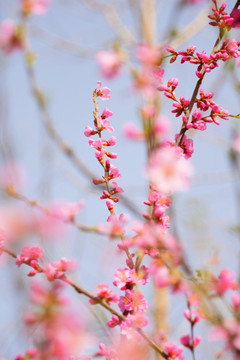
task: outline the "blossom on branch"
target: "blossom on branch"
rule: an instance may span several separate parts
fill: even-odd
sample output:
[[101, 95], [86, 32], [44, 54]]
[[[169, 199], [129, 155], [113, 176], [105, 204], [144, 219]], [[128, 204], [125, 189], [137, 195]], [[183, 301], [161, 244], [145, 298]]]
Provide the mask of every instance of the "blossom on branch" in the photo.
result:
[[157, 188], [161, 192], [165, 194], [171, 194], [177, 191], [182, 191], [189, 187], [190, 179], [193, 173], [193, 168], [191, 164], [183, 156], [182, 148], [169, 146], [164, 146], [155, 151], [150, 158], [147, 168], [147, 174], [149, 179]]

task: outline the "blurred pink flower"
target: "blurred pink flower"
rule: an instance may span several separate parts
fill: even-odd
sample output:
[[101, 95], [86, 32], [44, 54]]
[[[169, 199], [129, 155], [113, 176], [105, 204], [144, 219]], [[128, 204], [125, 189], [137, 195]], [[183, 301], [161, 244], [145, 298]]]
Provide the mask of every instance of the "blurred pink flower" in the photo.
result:
[[100, 71], [103, 76], [107, 78], [112, 78], [118, 75], [119, 74], [122, 63], [122, 55], [118, 52], [111, 50], [113, 51], [102, 51], [98, 52], [96, 56], [96, 60], [99, 66]]
[[212, 277], [212, 283], [211, 285], [213, 289], [217, 292], [217, 294], [221, 296], [222, 295], [227, 291], [232, 289], [236, 289], [238, 285], [237, 286], [237, 282], [234, 281], [234, 273], [228, 269], [223, 269], [220, 273], [220, 274], [218, 278]]
[[71, 270], [76, 268], [76, 266], [75, 262], [66, 260], [66, 258], [62, 258], [61, 260], [57, 262], [53, 262], [48, 264], [45, 269], [45, 274], [47, 278], [49, 281], [53, 281], [55, 279], [60, 279], [64, 277], [66, 271], [70, 269]]
[[14, 22], [10, 19], [5, 19], [2, 23], [0, 27], [0, 48], [5, 52], [8, 54], [15, 50], [19, 50], [22, 49], [23, 45], [23, 40], [20, 35], [18, 31], [17, 27]]
[[130, 123], [125, 123], [123, 127], [123, 131], [125, 136], [131, 139], [137, 140], [141, 140], [144, 139], [144, 134], [142, 130], [137, 127], [134, 123], [128, 122]]
[[157, 187], [159, 191], [166, 194], [170, 194], [176, 191], [181, 191], [186, 189], [189, 185], [190, 179], [193, 172], [193, 168], [191, 164], [183, 157], [183, 153], [178, 150], [183, 150], [178, 147], [164, 146], [155, 151], [150, 158], [147, 168], [147, 173], [148, 177], [153, 184]]
[[26, 245], [23, 249], [22, 247], [21, 254], [16, 256], [16, 263], [18, 266], [22, 266], [20, 265], [24, 264], [22, 263], [31, 265], [31, 262], [40, 260], [43, 261], [43, 251], [40, 246], [31, 247], [27, 246]]
[[45, 14], [48, 10], [50, 3], [50, 1], [48, 0], [22, 0], [21, 3], [21, 7], [23, 15], [28, 15], [32, 14], [41, 15]]
[[55, 203], [49, 211], [49, 215], [61, 220], [66, 221], [70, 220], [68, 221], [74, 220], [74, 219], [77, 214], [83, 207], [85, 203], [83, 200], [79, 200], [81, 201], [69, 203], [61, 201]]
[[193, 339], [192, 341], [190, 335], [185, 335], [180, 338], [180, 341], [182, 344], [184, 346], [191, 349], [197, 347], [197, 346], [200, 342], [201, 341], [201, 337], [197, 335]]
[[233, 139], [232, 148], [234, 151], [240, 154], [240, 134], [236, 134]]
[[184, 359], [183, 350], [180, 346], [179, 349], [174, 343], [170, 342], [167, 342], [163, 343], [164, 350], [166, 351], [168, 357], [172, 359], [177, 359], [182, 360]]
[[0, 228], [0, 255], [2, 254], [2, 250], [4, 246], [5, 240], [6, 240], [4, 231]]

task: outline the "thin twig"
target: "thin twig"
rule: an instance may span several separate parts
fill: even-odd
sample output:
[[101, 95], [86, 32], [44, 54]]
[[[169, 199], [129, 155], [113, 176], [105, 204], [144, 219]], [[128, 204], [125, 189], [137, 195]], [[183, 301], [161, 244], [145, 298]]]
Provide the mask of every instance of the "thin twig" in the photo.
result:
[[103, 14], [109, 24], [119, 38], [123, 43], [128, 44], [132, 46], [136, 43], [135, 39], [129, 28], [122, 22], [117, 11], [115, 7], [109, 3], [109, 1], [102, 3], [104, 2], [99, 2], [95, 0], [79, 0], [80, 2], [85, 4], [93, 9], [98, 11]]
[[29, 199], [26, 195], [16, 192], [14, 188], [10, 186], [4, 189], [6, 193], [10, 196], [14, 198], [22, 201], [28, 205], [37, 209], [44, 213], [46, 215], [53, 218], [63, 222], [64, 223], [72, 225], [78, 229], [79, 230], [85, 232], [92, 232], [104, 235], [104, 233], [99, 231], [98, 230], [96, 226], [86, 226], [77, 222], [76, 222], [75, 218], [71, 218], [71, 217], [67, 218], [61, 217], [56, 215], [49, 209], [43, 206], [36, 200]]

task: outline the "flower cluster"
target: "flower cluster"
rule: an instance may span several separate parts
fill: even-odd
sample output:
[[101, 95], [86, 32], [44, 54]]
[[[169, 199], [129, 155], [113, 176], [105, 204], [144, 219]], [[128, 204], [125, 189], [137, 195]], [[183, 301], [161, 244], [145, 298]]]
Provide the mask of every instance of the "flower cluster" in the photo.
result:
[[[240, 331], [239, 320], [240, 296], [238, 292], [234, 292], [231, 296], [231, 300], [230, 305], [232, 316], [221, 320], [219, 324], [213, 328], [210, 334], [210, 339], [214, 341], [215, 340], [219, 340], [224, 341], [225, 345], [223, 351], [230, 350], [234, 355], [234, 359], [238, 359], [240, 348]], [[218, 292], [221, 297], [227, 290], [231, 290], [236, 289], [236, 281], [234, 286], [233, 273], [226, 269], [221, 272], [219, 279], [220, 282], [217, 287]]]
[[145, 285], [148, 281], [147, 282], [148, 275], [145, 267], [142, 268], [143, 272], [143, 274], [144, 275], [140, 276], [140, 271], [138, 274], [135, 269], [127, 269], [129, 268], [118, 269], [114, 275], [114, 279], [113, 283], [114, 285], [122, 290], [132, 289], [135, 285], [140, 284]]
[[159, 192], [155, 186], [151, 185], [149, 187], [150, 190], [147, 201], [144, 201], [144, 204], [150, 207], [152, 207], [152, 214], [146, 213], [144, 212], [143, 216], [148, 220], [152, 220], [157, 223], [161, 224], [163, 227], [163, 231], [167, 229], [168, 228], [169, 218], [168, 216], [164, 216], [165, 211], [169, 208], [172, 202], [172, 201], [169, 197], [164, 194]]
[[156, 341], [162, 345], [165, 351], [168, 358], [172, 359], [176, 359], [183, 360], [184, 358], [183, 352], [183, 348], [181, 347], [177, 347], [177, 345], [173, 342], [168, 341], [165, 333], [162, 329], [157, 336]]
[[233, 272], [227, 269], [223, 269], [217, 279], [213, 274], [212, 276], [210, 286], [215, 291], [217, 295], [222, 296], [226, 291], [230, 290], [237, 289], [238, 285], [236, 281], [234, 281], [234, 276]]
[[[90, 339], [84, 327], [84, 317], [81, 310], [79, 312], [79, 307], [74, 309], [70, 309], [70, 301], [63, 293], [64, 287], [63, 283], [55, 282], [48, 287], [42, 282], [34, 280], [31, 284], [30, 294], [31, 304], [24, 316], [25, 323], [28, 329], [32, 334], [33, 342], [38, 354], [36, 359], [65, 359], [71, 356], [78, 356], [83, 346], [83, 341], [87, 344]], [[29, 359], [32, 357], [26, 357], [23, 359]]]
[[94, 122], [95, 130], [88, 126], [86, 126], [84, 132], [85, 136], [89, 137], [98, 134], [98, 140], [89, 139], [89, 145], [96, 149], [95, 156], [103, 168], [104, 170], [104, 175], [102, 179], [96, 178], [93, 179], [93, 183], [96, 185], [106, 183], [107, 187], [107, 190], [104, 190], [101, 199], [108, 199], [118, 203], [119, 199], [115, 195], [124, 191], [114, 180], [112, 183], [112, 187], [111, 189], [109, 181], [122, 177], [118, 169], [109, 162], [111, 161], [105, 158], [107, 157], [113, 159], [117, 158], [117, 154], [106, 150], [106, 147], [113, 146], [116, 144], [116, 139], [113, 135], [108, 139], [102, 139], [102, 131], [106, 130], [111, 133], [114, 131], [114, 130], [107, 119], [114, 114], [106, 108], [103, 111], [101, 116], [98, 115], [98, 110], [97, 97], [99, 97], [103, 100], [107, 100], [110, 99], [110, 89], [101, 86], [101, 82], [99, 81], [96, 88], [93, 93], [93, 99], [95, 106], [94, 118]]
[[[184, 315], [185, 317], [188, 321], [190, 325], [191, 331], [191, 335], [185, 335], [180, 338], [180, 341], [182, 344], [184, 346], [192, 351], [193, 351], [193, 349], [197, 347], [201, 340], [201, 337], [197, 335], [198, 336], [193, 336], [194, 328], [197, 322], [201, 321], [200, 320], [205, 318], [205, 317], [199, 308], [199, 306], [200, 302], [195, 294], [191, 293], [192, 294], [189, 294], [187, 298], [187, 302], [188, 308], [184, 311]], [[194, 311], [192, 307], [196, 307], [197, 309], [195, 310]]]
[[40, 246], [32, 247], [27, 246], [23, 248], [22, 247], [21, 254], [16, 256], [16, 263], [19, 268], [22, 264], [26, 264], [32, 267], [33, 269], [29, 272], [28, 276], [33, 276], [42, 271], [41, 267], [40, 267], [38, 262], [43, 260], [43, 252]]
[[220, 7], [218, 9], [217, 0], [212, 0], [215, 6], [212, 8], [213, 14], [212, 14], [207, 17], [212, 20], [209, 24], [213, 26], [217, 26], [220, 28], [225, 28], [228, 30], [230, 30], [233, 24], [233, 18], [225, 11], [226, 5], [227, 7], [227, 2], [223, 2]]
[[[178, 85], [178, 78], [171, 78], [166, 85], [162, 83], [158, 88], [160, 91], [164, 91], [164, 95], [172, 100], [174, 109], [172, 111], [176, 117], [183, 115], [182, 118], [183, 123], [186, 127], [186, 129], [194, 128], [202, 131], [206, 129], [206, 123], [214, 123], [218, 125], [221, 123], [218, 118], [226, 120], [230, 119], [228, 111], [223, 109], [217, 104], [212, 100], [214, 93], [210, 92], [206, 94], [203, 89], [200, 89], [199, 94], [199, 98], [194, 99], [193, 105], [195, 104], [199, 110], [194, 110], [191, 116], [191, 121], [189, 121], [189, 111], [190, 101], [189, 99], [185, 99], [183, 95], [178, 100], [174, 91]], [[207, 111], [210, 110], [209, 114], [204, 116], [201, 111]], [[188, 146], [192, 148], [192, 140], [191, 142], [191, 146], [188, 140], [189, 145]], [[187, 151], [189, 155], [193, 152], [190, 149], [190, 153]], [[185, 146], [186, 144], [186, 137], [185, 139]]]
[[72, 270], [75, 269], [76, 265], [75, 262], [66, 260], [67, 259], [63, 258], [59, 260], [61, 261], [49, 263], [46, 267], [44, 271], [45, 274], [47, 279], [50, 281], [52, 281], [56, 279], [61, 279], [65, 276], [65, 272], [68, 270]]
[[38, 353], [39, 352], [35, 349], [31, 348], [27, 350], [26, 350], [25, 354], [18, 354], [15, 358], [15, 360], [24, 360], [28, 359], [29, 360], [33, 359], [37, 359]]
[[141, 65], [140, 71], [134, 69], [133, 73], [134, 83], [134, 88], [142, 92], [147, 98], [151, 98], [154, 96], [157, 87], [161, 80], [164, 73], [164, 69], [160, 65], [162, 60], [163, 54], [162, 50], [156, 47], [151, 46], [145, 43], [137, 45], [136, 52], [136, 56]]
[[99, 300], [105, 300], [107, 304], [111, 305], [111, 302], [118, 303], [119, 301], [119, 296], [116, 294], [111, 290], [110, 290], [108, 285], [104, 283], [101, 283], [97, 285], [97, 290], [94, 292], [98, 295], [94, 298], [96, 299], [90, 299], [89, 303], [90, 302], [93, 305], [97, 304]]
[[172, 63], [176, 60], [178, 56], [181, 56], [181, 64], [188, 61], [192, 64], [199, 65], [196, 71], [196, 75], [200, 78], [203, 76], [203, 72], [209, 72], [219, 66], [217, 62], [221, 60], [224, 62], [232, 58], [236, 58], [240, 57], [240, 52], [239, 50], [240, 42], [230, 38], [226, 38], [223, 42], [222, 45], [208, 56], [205, 50], [201, 52], [197, 51], [195, 55], [194, 55], [196, 48], [195, 46], [190, 46], [184, 51], [177, 51], [171, 47], [167, 47], [167, 51], [171, 54], [170, 63]]

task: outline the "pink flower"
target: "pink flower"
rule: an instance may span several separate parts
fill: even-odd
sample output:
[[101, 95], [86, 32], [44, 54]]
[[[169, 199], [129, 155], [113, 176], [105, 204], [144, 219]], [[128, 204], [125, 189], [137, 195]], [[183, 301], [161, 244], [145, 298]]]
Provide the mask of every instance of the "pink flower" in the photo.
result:
[[93, 305], [97, 304], [97, 299], [100, 300], [105, 300], [109, 305], [111, 302], [118, 303], [119, 299], [119, 298], [118, 294], [113, 294], [115, 293], [111, 290], [109, 288], [108, 284], [104, 283], [101, 283], [97, 285], [97, 290], [95, 291], [97, 294], [96, 301], [92, 299], [89, 300], [89, 302]]
[[[157, 65], [161, 55], [160, 51], [156, 48], [152, 47], [149, 45], [145, 43], [144, 43], [137, 45], [136, 54], [137, 58], [146, 66], [153, 67], [151, 66]], [[161, 78], [164, 72], [163, 68], [162, 70], [161, 74]]]
[[73, 221], [78, 212], [83, 208], [85, 202], [83, 200], [79, 200], [81, 201], [71, 203], [67, 203], [61, 202], [54, 204], [52, 208], [49, 213], [51, 215], [54, 217], [55, 217], [64, 221]]
[[184, 311], [184, 315], [186, 319], [190, 322], [194, 324], [201, 320], [202, 319], [206, 318], [205, 317], [200, 311], [195, 311], [187, 309]]
[[21, 250], [21, 254], [16, 256], [16, 262], [17, 266], [20, 266], [24, 263], [25, 264], [31, 265], [33, 261], [34, 262], [39, 260], [43, 261], [43, 251], [40, 246], [32, 247], [26, 246]]
[[104, 140], [103, 140], [99, 138], [100, 139], [95, 140], [93, 139], [89, 139], [89, 145], [93, 148], [97, 149], [97, 150], [101, 151], [102, 147], [102, 144]]
[[231, 271], [227, 269], [223, 269], [220, 274], [218, 278], [213, 277], [213, 281], [212, 286], [213, 288], [220, 296], [224, 294], [227, 290], [232, 289], [236, 289], [238, 283], [234, 282], [234, 275]]
[[128, 339], [132, 338], [134, 334], [134, 330], [140, 329], [148, 325], [148, 319], [145, 317], [144, 317], [142, 313], [138, 313], [133, 315], [132, 314], [128, 314], [126, 320], [121, 322], [120, 326], [121, 332], [122, 335], [126, 335], [127, 339]]
[[105, 360], [115, 360], [115, 359], [117, 360], [117, 355], [115, 350], [110, 350], [105, 344], [101, 343], [100, 342], [99, 347], [100, 351], [94, 355], [97, 357], [100, 356], [104, 356], [105, 358]]
[[175, 344], [171, 342], [166, 342], [162, 344], [165, 351], [167, 354], [167, 356], [173, 359], [177, 359], [182, 360], [184, 359], [183, 350], [182, 348], [177, 348], [176, 344]]
[[195, 336], [193, 339], [193, 345], [192, 343], [193, 348], [197, 347], [201, 340], [201, 337], [199, 336]]
[[94, 130], [89, 126], [86, 126], [85, 128], [84, 135], [87, 137], [89, 137], [96, 134], [98, 132]]
[[189, 307], [190, 305], [192, 306], [199, 307], [200, 303], [200, 301], [197, 296], [196, 294], [192, 293], [189, 296], [188, 294], [188, 299], [187, 299]]
[[233, 10], [230, 15], [232, 19], [232, 21], [231, 26], [235, 28], [239, 28], [240, 26], [240, 9], [233, 9]]
[[98, 225], [98, 230], [102, 233], [106, 235], [110, 238], [119, 237], [123, 236], [125, 232], [126, 231], [124, 227], [126, 222], [126, 217], [122, 214], [118, 217], [116, 214], [112, 213], [114, 202], [113, 204], [112, 200], [107, 200], [106, 203], [111, 214], [108, 218], [107, 223], [108, 224], [102, 224]]
[[113, 114], [114, 113], [107, 108], [104, 108], [103, 112], [102, 113], [101, 118], [102, 120], [112, 116]]
[[112, 316], [112, 320], [108, 321], [107, 323], [110, 328], [112, 328], [120, 324], [120, 320], [119, 320], [118, 316], [117, 316], [113, 314]]
[[136, 273], [135, 269], [129, 269], [125, 268], [123, 269], [118, 269], [116, 272], [115, 271], [113, 284], [122, 290], [126, 290], [128, 285], [129, 286], [130, 286], [134, 284], [143, 284], [147, 283], [146, 278], [142, 278]]
[[[234, 355], [238, 355], [240, 348], [240, 326], [238, 320], [237, 320], [233, 318], [226, 318], [221, 325], [214, 327], [210, 335], [211, 340], [224, 340], [226, 343], [226, 349], [229, 349], [234, 352]], [[234, 359], [238, 359], [239, 358], [235, 356]]]
[[[194, 151], [193, 146], [193, 140], [191, 139], [187, 139], [186, 135], [184, 135], [180, 146], [183, 150], [185, 159], [189, 159], [192, 155]], [[175, 140], [177, 140], [179, 135], [180, 134], [176, 134], [175, 136]]]
[[19, 50], [22, 49], [23, 45], [23, 40], [18, 32], [17, 28], [13, 21], [9, 19], [6, 19], [6, 20], [2, 22], [0, 29], [0, 48], [8, 54], [15, 50]]
[[142, 313], [146, 311], [148, 307], [148, 305], [145, 299], [143, 294], [134, 290], [126, 290], [125, 295], [120, 297], [120, 300], [118, 305], [120, 309], [122, 312], [126, 311], [130, 312], [132, 311], [140, 313]]
[[145, 201], [144, 204], [149, 206], [153, 206], [154, 208], [154, 214], [151, 216], [153, 217], [160, 222], [161, 222], [163, 214], [170, 206], [172, 202], [172, 200], [164, 194], [160, 193], [154, 189], [154, 187], [150, 185], [149, 187], [151, 191], [149, 193], [148, 197], [148, 201]]
[[167, 267], [163, 266], [160, 267], [155, 265], [156, 264], [152, 264], [150, 267], [150, 272], [152, 275], [156, 286], [160, 288], [168, 286], [171, 282], [171, 278], [169, 269]]
[[110, 95], [109, 95], [111, 90], [109, 88], [105, 87], [102, 88], [102, 84], [101, 81], [98, 81], [97, 83], [97, 87], [96, 92], [97, 90], [97, 96], [101, 97], [101, 98], [103, 101], [108, 100], [110, 99]]
[[33, 359], [37, 359], [36, 358], [38, 354], [38, 351], [35, 349], [31, 349], [31, 348], [27, 350], [24, 355], [20, 354], [18, 354], [15, 358], [15, 360]]
[[142, 130], [138, 129], [138, 127], [133, 123], [125, 123], [123, 129], [124, 135], [129, 138], [131, 139], [138, 140], [142, 140], [144, 138], [144, 134]]
[[159, 116], [161, 117], [157, 118], [154, 124], [154, 130], [157, 135], [162, 139], [164, 139], [169, 136], [168, 135], [171, 127], [171, 123], [169, 119], [168, 118], [164, 116]]
[[120, 53], [115, 51], [101, 51], [97, 53], [96, 58], [98, 64], [101, 72], [104, 77], [108, 78], [112, 78], [118, 75], [122, 64], [122, 57]]
[[105, 130], [104, 129], [111, 133], [114, 132], [114, 128], [111, 126], [109, 121], [104, 118], [100, 117], [99, 116], [99, 121], [101, 125], [101, 130]]
[[[40, 306], [44, 306], [46, 303], [51, 301], [52, 297], [52, 291], [50, 291], [45, 287], [43, 282], [38, 280], [34, 280], [31, 282], [30, 295], [30, 300], [35, 304]], [[63, 305], [68, 303], [68, 300], [62, 296], [62, 292], [58, 290], [62, 290], [64, 284], [60, 283], [55, 283], [54, 285], [55, 299], [59, 304]], [[28, 312], [27, 317], [24, 317], [25, 320], [28, 320], [32, 318]]]
[[172, 91], [174, 91], [178, 85], [179, 81], [178, 78], [170, 78], [167, 84], [168, 89], [169, 88], [171, 88]]
[[17, 255], [16, 259], [16, 263], [19, 268], [23, 263], [28, 265], [32, 267], [33, 268], [28, 274], [28, 276], [33, 276], [37, 274], [38, 272], [42, 271], [38, 263], [39, 259], [41, 261], [43, 261], [43, 252], [40, 246], [32, 247], [25, 246], [21, 251], [21, 255]]
[[4, 244], [6, 240], [4, 232], [0, 227], [0, 255], [1, 255], [3, 250]]
[[120, 173], [119, 174], [119, 169], [113, 165], [111, 164], [110, 164], [109, 179], [113, 179], [120, 178], [122, 177]]
[[113, 188], [112, 189], [112, 194], [121, 193], [125, 191], [119, 186], [118, 185], [115, 181], [112, 181]]
[[201, 337], [200, 336], [196, 336], [194, 337], [192, 342], [191, 343], [191, 339], [190, 335], [185, 335], [180, 338], [180, 343], [181, 341], [182, 345], [190, 349], [195, 348], [200, 342], [201, 341]]
[[159, 191], [166, 194], [170, 194], [176, 191], [181, 191], [186, 189], [189, 185], [190, 177], [192, 176], [193, 170], [192, 165], [185, 159], [180, 155], [179, 150], [181, 148], [168, 146], [169, 147], [162, 147], [155, 151], [152, 155], [149, 161], [147, 169], [147, 174], [151, 182], [157, 187]]
[[31, 14], [41, 15], [46, 13], [48, 10], [50, 2], [49, 0], [21, 0], [21, 7], [23, 15], [27, 16]]
[[53, 262], [48, 264], [45, 269], [45, 274], [47, 278], [49, 281], [53, 281], [55, 279], [60, 279], [64, 277], [66, 271], [70, 269], [74, 269], [76, 266], [76, 264], [72, 261], [68, 261], [64, 258], [63, 258], [59, 260], [61, 261], [55, 262]]

